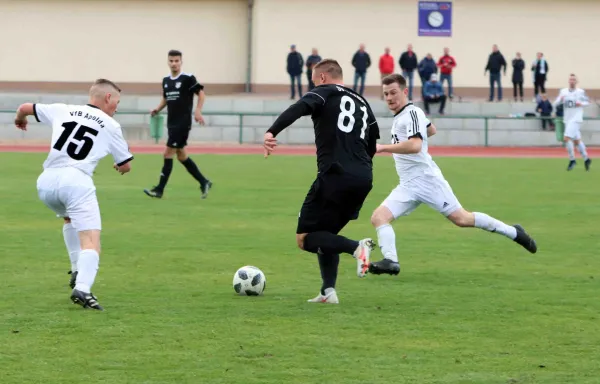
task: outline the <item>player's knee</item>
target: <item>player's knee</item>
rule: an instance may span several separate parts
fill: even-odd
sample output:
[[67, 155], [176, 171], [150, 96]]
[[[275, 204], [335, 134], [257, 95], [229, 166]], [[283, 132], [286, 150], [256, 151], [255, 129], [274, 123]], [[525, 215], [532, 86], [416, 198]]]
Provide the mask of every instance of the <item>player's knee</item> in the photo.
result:
[[69, 217], [65, 217], [64, 220], [64, 224], [69, 224], [71, 223], [71, 219]]
[[373, 226], [377, 228], [378, 227], [383, 225], [388, 224], [392, 221], [393, 217], [392, 217], [391, 213], [386, 207], [380, 206], [373, 213], [371, 217], [371, 222]]
[[304, 250], [304, 240], [306, 236], [306, 234], [297, 234], [296, 237], [297, 244], [300, 249], [303, 250]]
[[164, 154], [164, 158], [167, 159], [171, 159], [173, 158], [175, 153], [175, 149], [167, 147], [165, 150]]
[[573, 142], [575, 145], [579, 145], [580, 141], [581, 140], [573, 140]]
[[457, 226], [462, 228], [469, 227], [474, 227], [474, 219], [473, 214], [463, 209], [461, 209], [448, 216], [448, 219]]

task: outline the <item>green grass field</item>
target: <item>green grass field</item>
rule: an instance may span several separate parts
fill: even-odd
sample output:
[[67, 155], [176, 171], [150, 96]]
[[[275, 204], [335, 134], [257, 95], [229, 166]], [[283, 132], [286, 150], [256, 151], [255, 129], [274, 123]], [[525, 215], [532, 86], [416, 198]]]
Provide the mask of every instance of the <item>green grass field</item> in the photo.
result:
[[[526, 383], [600, 383], [600, 267], [598, 226], [600, 222], [599, 180], [595, 172], [584, 173], [582, 166], [567, 174], [565, 159], [436, 159], [465, 208], [484, 212], [510, 223], [520, 223], [538, 240], [539, 252], [533, 256], [506, 238], [474, 229], [457, 229], [426, 205], [394, 224], [403, 271], [399, 277], [379, 276], [355, 277], [355, 262], [349, 255], [342, 259], [338, 284], [340, 306], [305, 303], [317, 293], [321, 283], [316, 257], [296, 249], [295, 228], [300, 205], [316, 172], [313, 157], [275, 156], [266, 161], [260, 156], [193, 156], [216, 186], [207, 200], [201, 200], [196, 185], [181, 165], [176, 165], [164, 200], [150, 200], [141, 190], [156, 183], [162, 161], [159, 155], [137, 155], [132, 173], [122, 177], [112, 170], [110, 159], [101, 163], [95, 177], [103, 219], [103, 252], [94, 290], [106, 312], [85, 311], [70, 303], [67, 272], [70, 266], [62, 238], [62, 222], [38, 201], [35, 185], [45, 155], [1, 153], [0, 216], [0, 383], [323, 383], [479, 383], [483, 384]], [[368, 217], [398, 181], [390, 158], [377, 158], [375, 186], [358, 221], [352, 222], [342, 233], [355, 238], [375, 235]], [[269, 284], [263, 297], [235, 297], [231, 284], [235, 269], [250, 263], [264, 270]]]

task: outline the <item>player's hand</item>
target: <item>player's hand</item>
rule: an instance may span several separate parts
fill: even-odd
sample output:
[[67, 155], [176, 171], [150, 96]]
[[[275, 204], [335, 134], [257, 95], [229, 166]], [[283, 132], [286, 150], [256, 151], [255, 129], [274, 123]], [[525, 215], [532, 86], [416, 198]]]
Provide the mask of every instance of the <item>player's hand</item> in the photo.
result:
[[14, 123], [17, 128], [22, 130], [25, 131], [27, 130], [27, 126], [28, 122], [26, 117], [21, 118], [17, 116], [15, 119]]
[[205, 123], [205, 121], [200, 111], [196, 110], [194, 115], [195, 119], [195, 121], [201, 125], [204, 125]]
[[582, 104], [580, 101], [577, 101], [575, 104], [575, 106], [579, 107], [583, 105]]
[[269, 132], [266, 132], [264, 136], [264, 140], [263, 144], [264, 150], [264, 157], [267, 158], [275, 148], [277, 145], [277, 141], [273, 134]]
[[130, 170], [130, 166], [127, 164], [123, 165], [125, 166], [120, 166], [115, 163], [112, 167], [122, 175], [129, 172]]
[[384, 150], [385, 146], [381, 144], [376, 144], [376, 153], [382, 153]]
[[156, 116], [156, 115], [160, 112], [156, 109], [154, 109], [150, 111], [151, 118], [152, 117]]

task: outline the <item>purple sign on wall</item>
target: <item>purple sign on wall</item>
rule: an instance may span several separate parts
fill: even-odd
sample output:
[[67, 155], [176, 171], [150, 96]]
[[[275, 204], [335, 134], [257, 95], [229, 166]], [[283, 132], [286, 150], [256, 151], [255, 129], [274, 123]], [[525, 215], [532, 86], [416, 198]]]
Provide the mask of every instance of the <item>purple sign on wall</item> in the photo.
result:
[[440, 36], [447, 37], [452, 36], [452, 2], [424, 1], [419, 1], [418, 6], [419, 7], [418, 36]]

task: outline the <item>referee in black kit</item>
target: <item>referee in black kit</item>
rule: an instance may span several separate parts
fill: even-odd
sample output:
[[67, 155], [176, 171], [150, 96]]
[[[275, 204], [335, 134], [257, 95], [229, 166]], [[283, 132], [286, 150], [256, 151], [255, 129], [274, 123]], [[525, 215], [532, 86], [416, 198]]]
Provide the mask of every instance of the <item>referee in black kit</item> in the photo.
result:
[[163, 96], [157, 108], [151, 111], [151, 116], [156, 116], [166, 105], [167, 109], [167, 118], [168, 138], [164, 154], [164, 162], [158, 185], [149, 190], [145, 188], [146, 195], [156, 198], [162, 198], [166, 186], [173, 167], [173, 158], [176, 154], [178, 159], [192, 176], [199, 182], [202, 198], [206, 198], [212, 186], [211, 181], [204, 177], [195, 163], [188, 155], [185, 150], [192, 123], [192, 116], [194, 95], [199, 95], [193, 119], [200, 124], [205, 124], [201, 111], [205, 98], [204, 87], [197, 80], [194, 75], [182, 72], [182, 52], [172, 49], [168, 54], [168, 63], [171, 72], [170, 76], [164, 77], [162, 81]]

